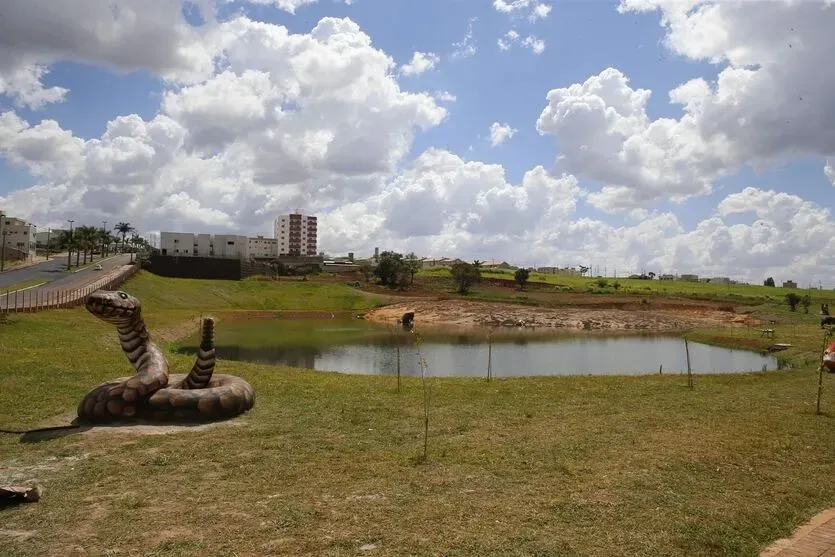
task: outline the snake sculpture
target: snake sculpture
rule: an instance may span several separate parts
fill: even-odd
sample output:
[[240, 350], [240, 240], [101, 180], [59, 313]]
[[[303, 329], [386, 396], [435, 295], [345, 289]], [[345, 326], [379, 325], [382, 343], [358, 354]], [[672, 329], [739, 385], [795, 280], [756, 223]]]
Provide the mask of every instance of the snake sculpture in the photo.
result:
[[835, 373], [835, 341], [831, 341], [825, 350], [823, 358], [822, 363], [825, 369], [830, 373]]
[[246, 380], [230, 375], [214, 374], [215, 354], [213, 341], [214, 321], [206, 318], [202, 324], [202, 338], [194, 365], [188, 374], [169, 374], [169, 365], [162, 351], [151, 339], [141, 312], [141, 305], [138, 299], [124, 292], [99, 290], [88, 296], [85, 306], [88, 311], [103, 321], [116, 326], [121, 346], [136, 372], [133, 376], [120, 378], [97, 386], [83, 398], [77, 409], [78, 421], [95, 423], [123, 420], [127, 418], [154, 421], [209, 421], [230, 418], [246, 412], [254, 406], [254, 390]]

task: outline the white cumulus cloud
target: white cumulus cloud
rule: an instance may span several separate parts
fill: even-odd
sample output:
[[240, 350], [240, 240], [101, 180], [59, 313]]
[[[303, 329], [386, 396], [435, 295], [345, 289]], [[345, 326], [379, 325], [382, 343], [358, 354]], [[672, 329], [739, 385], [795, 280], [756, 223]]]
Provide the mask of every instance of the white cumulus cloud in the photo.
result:
[[535, 54], [540, 54], [544, 51], [546, 46], [544, 40], [532, 35], [522, 38], [518, 32], [514, 30], [510, 30], [497, 40], [497, 45], [501, 51], [508, 51], [515, 45], [519, 45], [530, 50]]
[[[665, 37], [665, 47], [681, 57], [717, 64], [717, 79], [694, 78], [667, 91], [652, 91], [614, 66], [572, 82], [560, 82], [556, 73], [536, 121], [513, 121], [521, 130], [533, 125], [554, 144], [555, 166], [534, 163], [511, 178], [502, 164], [468, 160], [448, 149], [422, 145], [413, 156], [416, 136], [444, 125], [449, 115], [479, 93], [439, 79], [430, 92], [402, 90], [398, 78], [433, 63], [439, 78], [447, 68], [425, 52], [400, 66], [352, 19], [324, 17], [301, 33], [236, 12], [226, 20], [215, 16], [220, 5], [210, 0], [192, 2], [201, 23], [186, 23], [180, 0], [81, 0], [72, 3], [33, 0], [6, 3], [0, 23], [0, 92], [14, 101], [0, 111], [0, 155], [6, 165], [28, 172], [36, 185], [0, 196], [3, 210], [46, 226], [63, 226], [69, 217], [80, 223], [129, 221], [139, 229], [269, 234], [274, 216], [299, 207], [320, 216], [320, 246], [332, 253], [370, 254], [374, 247], [475, 259], [503, 259], [519, 265], [602, 264], [623, 274], [641, 269], [727, 276], [760, 282], [766, 277], [831, 284], [835, 271], [835, 225], [830, 208], [786, 192], [751, 185], [722, 195], [711, 214], [695, 224], [653, 204], [667, 199], [682, 203], [715, 190], [716, 181], [748, 165], [760, 170], [800, 157], [819, 156], [828, 179], [835, 181], [835, 96], [835, 72], [826, 54], [835, 48], [833, 6], [808, 2], [724, 2], [623, 1], [621, 12], [657, 10]], [[19, 107], [39, 108], [71, 97], [66, 84], [45, 79], [54, 62], [79, 61], [122, 73], [142, 69], [160, 78], [163, 89], [157, 109], [144, 118], [128, 110], [104, 123], [97, 137], [83, 137], [63, 120], [35, 116]], [[495, 1], [494, 9], [522, 19], [542, 10], [545, 2]], [[653, 119], [647, 111], [652, 94], [680, 109], [677, 115]], [[489, 143], [497, 147], [519, 132], [507, 123], [496, 121], [490, 127]], [[453, 59], [475, 54], [474, 20], [470, 20], [465, 37], [454, 46]], [[631, 215], [621, 226], [605, 221], [594, 208]], [[535, 50], [535, 37], [514, 33], [507, 44]], [[287, 11], [300, 9], [304, 1], [278, 0], [271, 3]], [[490, 155], [511, 155], [511, 145]], [[462, 92], [457, 100], [446, 88]]]
[[491, 146], [495, 147], [504, 143], [515, 135], [519, 131], [515, 128], [514, 128], [508, 124], [504, 124], [497, 122], [493, 122], [491, 125], [489, 130]]
[[437, 63], [439, 62], [439, 55], [432, 53], [427, 53], [416, 51], [409, 62], [400, 66], [400, 73], [407, 76], [415, 76], [420, 75], [435, 68]]
[[651, 91], [632, 85], [622, 71], [610, 67], [582, 82], [551, 90], [537, 124], [540, 133], [559, 137], [561, 147], [560, 168], [603, 183], [603, 188], [588, 199], [597, 206], [609, 211], [628, 210], [659, 199], [682, 200], [712, 191], [714, 181], [747, 165], [762, 170], [802, 154], [828, 156], [835, 154], [835, 98], [825, 92], [835, 88], [835, 71], [830, 70], [829, 54], [835, 46], [835, 4], [781, 0], [764, 4], [730, 0], [719, 2], [680, 2], [661, 0], [623, 0], [619, 8], [622, 12], [660, 10], [666, 35], [664, 44], [678, 56], [725, 65], [714, 82], [699, 77], [686, 82], [669, 92], [669, 101], [682, 107], [682, 117], [651, 119], [645, 110]]

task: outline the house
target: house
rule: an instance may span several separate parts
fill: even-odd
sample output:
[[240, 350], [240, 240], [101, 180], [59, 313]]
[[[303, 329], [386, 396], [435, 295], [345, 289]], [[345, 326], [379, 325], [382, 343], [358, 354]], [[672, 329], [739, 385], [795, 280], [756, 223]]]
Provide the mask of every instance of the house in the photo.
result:
[[49, 230], [35, 233], [36, 245], [39, 248], [47, 248], [47, 243], [50, 248], [54, 250], [59, 248], [62, 235], [69, 232], [68, 230], [60, 229], [49, 229]]
[[514, 270], [517, 268], [504, 261], [486, 261], [481, 264], [481, 268], [487, 270]]
[[36, 254], [36, 226], [21, 219], [8, 216], [0, 212], [0, 253], [0, 257], [3, 261], [10, 260], [17, 260], [32, 259]]
[[234, 235], [220, 235], [166, 232], [160, 232], [160, 254], [164, 256], [192, 256], [249, 259], [249, 240], [246, 236]]
[[796, 289], [797, 287], [797, 283], [793, 281], [790, 280], [782, 282], [782, 287], [785, 288], [792, 288]]
[[699, 276], [696, 274], [683, 274], [680, 276], [680, 280], [684, 281], [695, 282], [699, 282]]
[[278, 240], [274, 238], [266, 238], [262, 236], [248, 238], [248, 252], [250, 257], [255, 258], [276, 258], [278, 255]]
[[450, 267], [461, 259], [455, 259], [444, 257], [426, 257], [421, 262], [421, 267], [424, 269], [440, 268], [445, 267]]

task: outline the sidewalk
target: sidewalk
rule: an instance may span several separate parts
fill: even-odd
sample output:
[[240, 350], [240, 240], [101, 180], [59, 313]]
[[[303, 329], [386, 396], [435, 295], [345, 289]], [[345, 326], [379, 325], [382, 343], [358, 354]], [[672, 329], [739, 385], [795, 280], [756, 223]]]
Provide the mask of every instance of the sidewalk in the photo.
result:
[[835, 507], [823, 511], [814, 517], [808, 522], [797, 529], [790, 538], [779, 539], [761, 553], [759, 557], [835, 557]]

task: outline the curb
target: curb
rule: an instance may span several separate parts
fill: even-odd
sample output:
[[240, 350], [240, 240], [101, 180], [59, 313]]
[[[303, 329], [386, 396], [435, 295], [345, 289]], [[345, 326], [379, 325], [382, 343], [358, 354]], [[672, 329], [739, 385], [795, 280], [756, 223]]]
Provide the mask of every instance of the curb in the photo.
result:
[[33, 288], [37, 288], [49, 283], [49, 281], [44, 281], [44, 282], [23, 288], [14, 290], [9, 290], [5, 292], [0, 291], [0, 297], [9, 295], [13, 294], [17, 292], [22, 292]]

